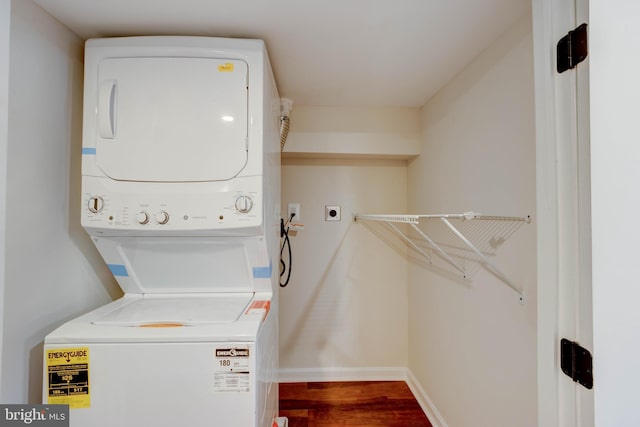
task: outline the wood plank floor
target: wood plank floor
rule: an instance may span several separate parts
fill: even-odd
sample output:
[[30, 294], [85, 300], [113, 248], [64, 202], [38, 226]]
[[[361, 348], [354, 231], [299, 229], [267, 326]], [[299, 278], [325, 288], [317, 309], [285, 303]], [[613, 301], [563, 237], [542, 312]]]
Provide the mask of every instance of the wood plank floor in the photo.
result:
[[280, 416], [289, 418], [289, 427], [327, 427], [348, 426], [371, 427], [433, 427], [404, 381], [368, 381], [364, 382], [280, 383]]

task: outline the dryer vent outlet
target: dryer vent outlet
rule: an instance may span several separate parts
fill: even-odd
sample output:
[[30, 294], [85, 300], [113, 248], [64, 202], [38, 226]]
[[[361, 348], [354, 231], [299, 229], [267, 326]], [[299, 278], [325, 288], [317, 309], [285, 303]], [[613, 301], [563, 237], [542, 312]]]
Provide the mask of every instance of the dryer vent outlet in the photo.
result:
[[341, 207], [337, 205], [326, 205], [325, 208], [325, 221], [341, 221]]

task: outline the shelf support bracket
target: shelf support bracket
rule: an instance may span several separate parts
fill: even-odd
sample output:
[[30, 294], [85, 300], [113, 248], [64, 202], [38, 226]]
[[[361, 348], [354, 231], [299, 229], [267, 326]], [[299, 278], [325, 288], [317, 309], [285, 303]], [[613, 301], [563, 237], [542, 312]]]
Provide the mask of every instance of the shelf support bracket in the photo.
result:
[[[384, 222], [393, 230], [404, 240], [415, 250], [421, 254], [431, 262], [431, 256], [425, 252], [417, 245], [407, 236], [401, 231], [392, 223], [388, 221]], [[415, 227], [415, 224], [411, 224], [411, 225]]]
[[506, 275], [501, 272], [494, 264], [490, 262], [488, 258], [479, 250], [454, 226], [449, 222], [447, 218], [442, 217], [441, 219], [457, 237], [461, 240], [472, 250], [476, 253], [485, 264], [488, 269], [512, 289], [517, 292], [520, 297], [520, 301], [523, 302], [524, 298], [521, 292]]
[[418, 228], [416, 224], [410, 224], [415, 230], [418, 233], [433, 246], [434, 249], [448, 262], [455, 268], [462, 273], [464, 278], [466, 279], [466, 272], [463, 268], [456, 264], [454, 260], [430, 238], [424, 232]]

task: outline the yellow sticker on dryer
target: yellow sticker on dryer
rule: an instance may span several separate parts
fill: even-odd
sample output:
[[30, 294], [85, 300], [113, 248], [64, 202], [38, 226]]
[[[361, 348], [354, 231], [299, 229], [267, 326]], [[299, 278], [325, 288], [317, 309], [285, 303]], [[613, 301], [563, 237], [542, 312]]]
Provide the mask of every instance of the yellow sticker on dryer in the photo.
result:
[[79, 348], [66, 348], [47, 350], [45, 355], [46, 359], [47, 373], [48, 395], [47, 404], [68, 404], [70, 408], [90, 408], [89, 371], [89, 347], [81, 347]]
[[223, 72], [233, 72], [234, 70], [234, 64], [232, 63], [223, 63], [225, 64], [220, 64], [218, 67], [218, 71]]

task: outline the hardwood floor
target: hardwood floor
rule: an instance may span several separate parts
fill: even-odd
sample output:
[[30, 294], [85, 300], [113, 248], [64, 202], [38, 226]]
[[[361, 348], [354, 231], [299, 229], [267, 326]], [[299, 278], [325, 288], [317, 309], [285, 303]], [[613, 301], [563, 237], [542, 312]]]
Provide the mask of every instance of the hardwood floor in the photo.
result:
[[289, 427], [329, 427], [348, 426], [371, 427], [433, 427], [404, 381], [369, 381], [364, 382], [285, 383], [280, 383], [280, 416], [289, 418]]

